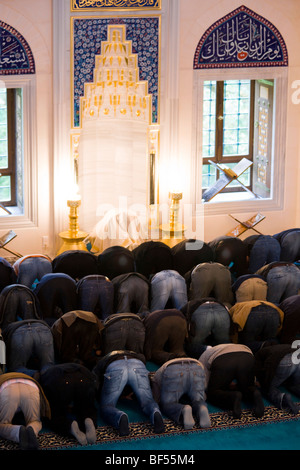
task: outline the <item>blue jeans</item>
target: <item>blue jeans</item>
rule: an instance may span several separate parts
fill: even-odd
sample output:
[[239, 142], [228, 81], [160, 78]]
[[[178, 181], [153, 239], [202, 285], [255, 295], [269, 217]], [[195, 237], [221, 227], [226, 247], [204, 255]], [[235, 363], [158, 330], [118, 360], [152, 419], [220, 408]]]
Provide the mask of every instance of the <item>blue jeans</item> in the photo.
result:
[[269, 272], [267, 276], [268, 291], [267, 294], [267, 301], [271, 302], [277, 305], [281, 302], [287, 298], [298, 294], [300, 290], [300, 272], [299, 268], [294, 265], [284, 265], [272, 268]]
[[161, 411], [168, 417], [178, 424], [181, 422], [182, 410], [185, 405], [180, 402], [180, 398], [185, 394], [187, 395], [191, 402], [192, 409], [195, 415], [198, 417], [200, 405], [205, 404], [205, 373], [202, 366], [192, 361], [178, 361], [167, 366], [162, 377], [160, 393], [160, 403]]
[[92, 312], [100, 319], [104, 320], [113, 313], [114, 299], [114, 288], [112, 282], [104, 276], [100, 275], [88, 275], [83, 278], [77, 283], [78, 303], [78, 309]]
[[187, 293], [187, 288], [185, 280], [177, 271], [171, 270], [164, 270], [154, 275], [151, 281], [151, 298], [150, 311], [161, 310], [165, 308], [168, 300], [172, 300], [172, 308], [180, 309], [184, 305], [188, 302]]
[[230, 307], [233, 303], [233, 294], [231, 286], [232, 283], [231, 278], [231, 273], [227, 267], [219, 263], [201, 263], [192, 271], [191, 278], [190, 300], [195, 300], [209, 297], [213, 297], [220, 302]]
[[39, 319], [40, 317], [40, 311], [38, 302], [34, 293], [31, 289], [23, 285], [16, 284], [5, 287], [1, 292], [0, 297], [0, 327], [3, 329], [9, 324], [18, 320]]
[[[278, 408], [282, 408], [282, 403], [284, 392], [279, 388], [284, 384], [289, 391], [294, 394], [298, 397], [300, 396], [300, 364], [294, 364], [292, 360], [292, 353], [288, 353], [290, 354], [285, 355], [277, 367], [275, 375], [271, 383], [268, 393], [268, 397], [271, 402]], [[287, 380], [287, 386], [285, 383]]]
[[49, 327], [39, 322], [30, 322], [30, 321], [14, 330], [9, 342], [9, 348], [10, 354], [8, 354], [8, 371], [20, 372], [28, 375], [32, 377], [37, 370], [27, 368], [30, 359], [34, 357], [38, 362], [40, 371], [44, 370], [48, 367], [54, 364], [54, 350], [52, 333]]
[[52, 272], [52, 264], [50, 260], [42, 256], [33, 256], [31, 257], [24, 257], [24, 259], [20, 260], [19, 269], [18, 267], [17, 283], [24, 285], [30, 288], [35, 288], [35, 283], [39, 281], [43, 276]]
[[157, 410], [160, 413], [159, 407], [153, 397], [149, 379], [149, 373], [143, 362], [137, 359], [124, 357], [124, 359], [116, 360], [107, 366], [104, 376], [104, 381], [101, 393], [100, 406], [100, 414], [107, 423], [117, 429], [121, 418], [126, 413], [118, 409], [116, 405], [123, 390], [126, 385], [130, 385], [138, 400], [144, 414], [148, 416], [152, 424], [154, 424], [154, 414]]
[[260, 235], [254, 244], [251, 250], [249, 260], [249, 273], [255, 273], [263, 266], [272, 262], [280, 260], [281, 247], [279, 241], [269, 235]]
[[213, 335], [213, 340], [214, 344], [230, 343], [230, 324], [231, 322], [228, 310], [223, 306], [217, 302], [205, 302], [198, 307], [193, 313], [191, 317], [191, 331], [189, 337], [189, 342], [187, 346], [190, 355], [195, 358], [199, 358], [200, 355], [206, 340], [211, 335]]
[[253, 307], [248, 317], [243, 329], [239, 334], [239, 342], [248, 346], [254, 351], [258, 350], [260, 347], [262, 342], [268, 340], [275, 340], [277, 335], [278, 329], [280, 325], [280, 318], [277, 310], [268, 305], [258, 305], [260, 306]]

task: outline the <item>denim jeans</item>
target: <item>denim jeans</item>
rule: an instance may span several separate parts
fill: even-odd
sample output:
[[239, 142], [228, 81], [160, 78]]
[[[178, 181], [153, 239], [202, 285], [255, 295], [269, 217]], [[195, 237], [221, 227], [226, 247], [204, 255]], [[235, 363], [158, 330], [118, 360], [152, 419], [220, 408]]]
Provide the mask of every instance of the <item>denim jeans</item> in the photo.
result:
[[233, 302], [233, 295], [231, 285], [231, 273], [227, 267], [219, 263], [201, 263], [192, 271], [191, 278], [190, 300], [206, 298], [207, 297], [212, 297], [227, 306], [231, 306]]
[[283, 265], [272, 268], [269, 272], [267, 276], [268, 291], [267, 294], [267, 301], [271, 302], [277, 305], [285, 299], [291, 296], [296, 295], [300, 292], [300, 271], [298, 267], [294, 265]]
[[56, 319], [60, 318], [65, 313], [77, 309], [77, 300], [76, 283], [74, 279], [68, 275], [63, 273], [51, 273], [44, 276], [43, 277], [35, 289], [35, 293], [39, 301], [42, 317], [48, 323], [52, 325]]
[[295, 340], [296, 340], [300, 332], [299, 312], [300, 312], [300, 295], [295, 295], [286, 299], [280, 303], [279, 308], [283, 311], [284, 315], [283, 323], [282, 328], [279, 334], [279, 340], [281, 344], [291, 344]]
[[277, 310], [268, 305], [260, 305], [252, 308], [249, 314], [243, 330], [239, 334], [239, 342], [246, 345], [254, 351], [258, 350], [262, 342], [268, 340], [275, 340], [277, 335], [278, 329], [280, 325], [280, 317]]
[[285, 393], [279, 388], [283, 385], [292, 393], [299, 397], [300, 397], [300, 364], [293, 363], [292, 358], [292, 353], [288, 353], [290, 354], [285, 355], [277, 367], [276, 372], [271, 383], [268, 393], [268, 397], [271, 402], [278, 408], [282, 408], [282, 400]]
[[0, 294], [0, 325], [3, 330], [8, 324], [19, 320], [36, 319], [40, 319], [40, 313], [39, 304], [33, 291], [29, 288], [25, 286], [16, 284], [5, 287]]
[[254, 273], [263, 266], [272, 262], [280, 260], [281, 247], [279, 241], [269, 235], [260, 235], [254, 244], [251, 250], [249, 258], [249, 272]]
[[188, 302], [187, 293], [187, 288], [185, 280], [177, 271], [171, 270], [164, 270], [156, 274], [155, 274], [151, 280], [151, 294], [150, 311], [161, 310], [165, 308], [169, 299], [172, 303], [171, 308], [175, 308], [179, 309]]
[[124, 357], [124, 359], [116, 360], [107, 366], [104, 376], [104, 381], [101, 393], [100, 404], [100, 414], [107, 423], [117, 429], [121, 418], [126, 413], [116, 407], [119, 398], [125, 386], [130, 385], [141, 407], [144, 414], [149, 417], [152, 424], [154, 424], [154, 414], [157, 410], [160, 414], [159, 406], [153, 397], [149, 379], [149, 373], [143, 362], [137, 359]]
[[212, 340], [214, 344], [230, 343], [230, 331], [231, 319], [228, 310], [218, 302], [209, 301], [202, 304], [192, 313], [191, 320], [191, 331], [189, 337], [189, 341], [186, 347], [190, 356], [198, 359], [203, 348], [202, 345], [206, 344], [206, 340], [211, 334], [213, 338]]
[[37, 369], [28, 368], [30, 359], [35, 358], [37, 361], [38, 369], [39, 371], [44, 370], [51, 365], [53, 365], [55, 360], [54, 355], [53, 337], [50, 328], [42, 322], [37, 321], [33, 322], [29, 321], [15, 329], [10, 338], [8, 348], [10, 354], [7, 354], [7, 367], [9, 372], [20, 372], [28, 375], [32, 377]]
[[112, 282], [106, 277], [102, 275], [89, 275], [81, 279], [77, 284], [78, 305], [78, 309], [92, 312], [100, 319], [104, 320], [113, 313], [114, 299], [114, 288]]
[[145, 336], [145, 327], [143, 321], [135, 314], [129, 314], [125, 315], [121, 314], [115, 314], [108, 318], [106, 322], [104, 322], [104, 329], [102, 333], [104, 353], [104, 355], [115, 350], [130, 350], [143, 355]]
[[190, 400], [193, 412], [197, 416], [199, 412], [199, 406], [205, 403], [205, 373], [203, 367], [195, 362], [191, 361], [176, 361], [176, 363], [172, 363], [166, 367], [166, 369], [163, 373], [160, 390], [160, 407], [162, 412], [169, 418], [179, 424], [181, 423], [182, 410], [185, 405], [179, 401], [183, 395], [187, 395]]
[[280, 237], [281, 250], [281, 254], [280, 259], [283, 261], [288, 261], [292, 262], [296, 261], [300, 259], [300, 229], [292, 229], [282, 233]]
[[242, 302], [255, 300], [259, 300], [266, 301], [267, 297], [268, 286], [266, 281], [257, 277], [245, 277], [245, 281], [244, 279], [239, 286], [235, 291], [236, 302]]
[[17, 278], [13, 268], [11, 264], [4, 258], [0, 257], [0, 292], [7, 286], [14, 284], [17, 282]]
[[115, 289], [115, 298], [114, 313], [142, 313], [149, 312], [149, 283], [143, 276], [138, 273], [128, 273], [114, 278], [112, 282], [113, 282]]
[[17, 266], [17, 283], [21, 284], [34, 289], [37, 282], [45, 275], [52, 272], [52, 264], [49, 258], [42, 256], [26, 256], [19, 260], [14, 264], [14, 268]]

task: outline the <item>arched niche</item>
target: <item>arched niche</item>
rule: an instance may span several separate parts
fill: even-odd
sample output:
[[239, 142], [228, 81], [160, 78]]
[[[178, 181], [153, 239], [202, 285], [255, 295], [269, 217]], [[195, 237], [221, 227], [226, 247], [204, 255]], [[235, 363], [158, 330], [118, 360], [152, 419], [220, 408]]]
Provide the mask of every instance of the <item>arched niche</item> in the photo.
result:
[[0, 20], [0, 75], [31, 74], [35, 74], [35, 61], [30, 47], [25, 39], [16, 29]]
[[155, 147], [157, 128], [152, 121], [152, 96], [148, 90], [148, 82], [139, 78], [138, 54], [133, 53], [131, 41], [126, 39], [126, 26], [122, 24], [108, 25], [107, 41], [102, 41], [100, 54], [96, 55], [93, 82], [85, 83], [84, 95], [80, 100], [80, 131], [77, 136], [75, 158], [78, 185], [81, 198], [80, 225], [84, 231], [91, 231], [108, 209], [117, 209], [125, 204], [127, 209], [138, 208], [145, 213], [151, 201], [150, 187], [156, 186], [152, 173], [150, 176], [152, 151], [157, 152]]
[[278, 29], [269, 21], [243, 5], [217, 21], [208, 28], [201, 38], [197, 46], [194, 57], [194, 62], [193, 66], [194, 70], [213, 68], [221, 68], [287, 66], [288, 64], [288, 55], [285, 43]]

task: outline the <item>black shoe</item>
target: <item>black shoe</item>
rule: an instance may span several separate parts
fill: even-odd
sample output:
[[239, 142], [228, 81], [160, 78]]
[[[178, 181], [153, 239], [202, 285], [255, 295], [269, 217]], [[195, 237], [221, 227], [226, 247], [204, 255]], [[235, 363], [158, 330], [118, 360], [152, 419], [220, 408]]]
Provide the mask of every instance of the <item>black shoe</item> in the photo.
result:
[[23, 450], [36, 450], [39, 448], [39, 444], [36, 436], [32, 427], [30, 426], [26, 427], [21, 425], [19, 433], [19, 440], [20, 448]]
[[165, 429], [165, 427], [162, 416], [161, 415], [157, 410], [154, 414], [154, 432], [158, 434], [163, 433]]
[[119, 425], [119, 434], [120, 436], [124, 436], [129, 435], [129, 425], [128, 418], [126, 414], [123, 414], [120, 420]]
[[19, 440], [20, 448], [23, 450], [27, 450], [28, 448], [28, 440], [27, 431], [25, 426], [20, 426], [19, 435]]
[[29, 425], [26, 429], [28, 438], [28, 450], [37, 450], [39, 447], [39, 443], [37, 438], [32, 427], [30, 426]]

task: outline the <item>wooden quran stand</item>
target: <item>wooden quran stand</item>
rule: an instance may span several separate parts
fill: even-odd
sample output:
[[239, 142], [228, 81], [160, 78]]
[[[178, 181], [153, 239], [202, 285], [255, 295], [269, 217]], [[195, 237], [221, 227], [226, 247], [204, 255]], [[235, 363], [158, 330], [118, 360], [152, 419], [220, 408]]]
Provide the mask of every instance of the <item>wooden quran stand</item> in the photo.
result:
[[218, 164], [210, 160], [209, 159], [209, 163], [216, 167], [222, 174], [220, 178], [209, 188], [203, 193], [202, 199], [206, 202], [210, 201], [214, 197], [219, 193], [228, 185], [233, 181], [236, 180], [240, 186], [247, 191], [251, 193], [256, 197], [258, 197], [242, 183], [241, 183], [238, 178], [254, 163], [245, 158], [243, 158], [234, 168], [234, 170], [228, 168], [224, 168]]
[[229, 215], [231, 218], [238, 222], [238, 225], [232, 230], [226, 234], [227, 236], [238, 237], [245, 232], [250, 229], [254, 230], [257, 233], [261, 235], [261, 232], [254, 228], [260, 222], [266, 218], [261, 213], [257, 213], [257, 214], [248, 219], [247, 221], [243, 222], [240, 221], [236, 218], [230, 214]]
[[19, 258], [23, 257], [22, 256], [22, 255], [6, 248], [6, 245], [10, 242], [17, 236], [15, 232], [12, 230], [10, 230], [10, 231], [0, 238], [0, 249], [3, 249], [8, 252]]

